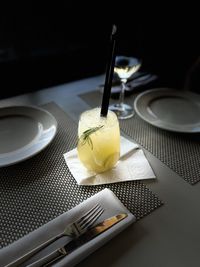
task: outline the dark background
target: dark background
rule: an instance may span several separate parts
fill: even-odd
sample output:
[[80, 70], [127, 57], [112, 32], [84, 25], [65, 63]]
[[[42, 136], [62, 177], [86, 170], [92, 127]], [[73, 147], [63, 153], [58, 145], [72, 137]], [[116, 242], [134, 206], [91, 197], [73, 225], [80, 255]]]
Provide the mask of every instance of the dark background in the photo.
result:
[[[104, 5], [102, 10], [97, 6], [87, 12], [80, 12], [82, 7], [77, 8], [55, 2], [42, 5], [31, 3], [21, 5], [14, 2], [1, 8], [0, 25], [0, 98], [16, 95], [91, 76], [101, 74], [105, 72], [108, 55], [109, 41], [112, 25], [116, 23], [118, 30], [117, 53], [140, 57], [143, 61], [142, 70], [155, 74], [159, 77], [157, 86], [165, 86], [183, 89], [187, 73], [199, 56], [199, 27], [198, 18], [193, 14], [183, 14], [179, 11], [174, 13], [158, 11], [153, 12], [141, 10], [127, 9], [124, 16], [121, 5], [113, 17], [104, 12]], [[193, 72], [191, 82], [187, 84], [188, 89], [199, 92], [199, 65]]]

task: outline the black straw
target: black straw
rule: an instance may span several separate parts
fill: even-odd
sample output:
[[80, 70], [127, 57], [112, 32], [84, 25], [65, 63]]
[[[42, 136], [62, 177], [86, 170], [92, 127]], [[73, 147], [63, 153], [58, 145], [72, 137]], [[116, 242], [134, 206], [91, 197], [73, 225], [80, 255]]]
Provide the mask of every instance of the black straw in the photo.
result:
[[108, 112], [109, 103], [111, 91], [113, 75], [115, 60], [115, 51], [116, 37], [116, 33], [117, 29], [116, 25], [113, 25], [112, 30], [110, 42], [110, 50], [109, 57], [106, 70], [106, 75], [104, 87], [102, 102], [101, 109], [101, 115], [102, 117], [106, 117]]

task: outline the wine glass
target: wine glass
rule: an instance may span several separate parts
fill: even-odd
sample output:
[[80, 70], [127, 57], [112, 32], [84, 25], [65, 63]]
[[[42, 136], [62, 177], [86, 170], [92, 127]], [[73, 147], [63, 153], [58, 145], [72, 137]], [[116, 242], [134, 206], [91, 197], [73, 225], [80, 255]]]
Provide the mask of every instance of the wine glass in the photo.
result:
[[127, 119], [132, 117], [135, 113], [132, 106], [129, 105], [124, 103], [124, 97], [125, 91], [127, 87], [126, 85], [128, 78], [130, 78], [132, 74], [136, 72], [140, 68], [141, 64], [141, 60], [137, 58], [120, 55], [115, 57], [115, 62], [114, 71], [118, 76], [120, 80], [121, 84], [121, 89], [120, 93], [119, 102], [109, 106], [109, 109], [115, 112], [119, 120], [120, 119]]

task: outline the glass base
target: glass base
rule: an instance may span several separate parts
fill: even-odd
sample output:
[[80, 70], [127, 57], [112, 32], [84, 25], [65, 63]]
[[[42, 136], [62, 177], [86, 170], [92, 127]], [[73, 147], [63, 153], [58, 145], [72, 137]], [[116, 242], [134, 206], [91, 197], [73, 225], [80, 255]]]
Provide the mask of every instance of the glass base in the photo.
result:
[[109, 110], [113, 111], [117, 115], [118, 119], [127, 119], [133, 117], [135, 113], [133, 109], [130, 105], [124, 104], [114, 104], [109, 106]]

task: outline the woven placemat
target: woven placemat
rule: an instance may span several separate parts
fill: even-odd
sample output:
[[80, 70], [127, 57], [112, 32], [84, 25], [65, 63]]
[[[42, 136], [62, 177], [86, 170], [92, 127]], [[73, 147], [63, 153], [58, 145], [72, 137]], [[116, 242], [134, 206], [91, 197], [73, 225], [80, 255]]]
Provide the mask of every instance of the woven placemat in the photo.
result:
[[[187, 182], [192, 185], [200, 181], [200, 134], [189, 134], [175, 133], [168, 131], [163, 130], [158, 128], [151, 125], [139, 118], [136, 114], [133, 118], [126, 120], [120, 120], [120, 128], [128, 135], [147, 150], [164, 163], [171, 169], [181, 176]], [[92, 107], [100, 106], [102, 97], [101, 93], [97, 91], [93, 91], [85, 94], [79, 95], [84, 101]], [[134, 97], [127, 98], [126, 100], [129, 104], [133, 105]], [[111, 102], [115, 102], [112, 99]]]
[[76, 146], [77, 132], [77, 126], [54, 102], [43, 106], [54, 115], [58, 122], [58, 131], [52, 143], [43, 151], [32, 158], [18, 164], [8, 167], [0, 168], [0, 193], [1, 197], [0, 208], [0, 248], [4, 247], [51, 220], [70, 209], [101, 190], [106, 187], [111, 189], [129, 210], [134, 214], [138, 220], [162, 205], [162, 201], [154, 194], [142, 183], [138, 181], [119, 183], [103, 186], [79, 186], [69, 171], [64, 159], [63, 154], [72, 149]]

